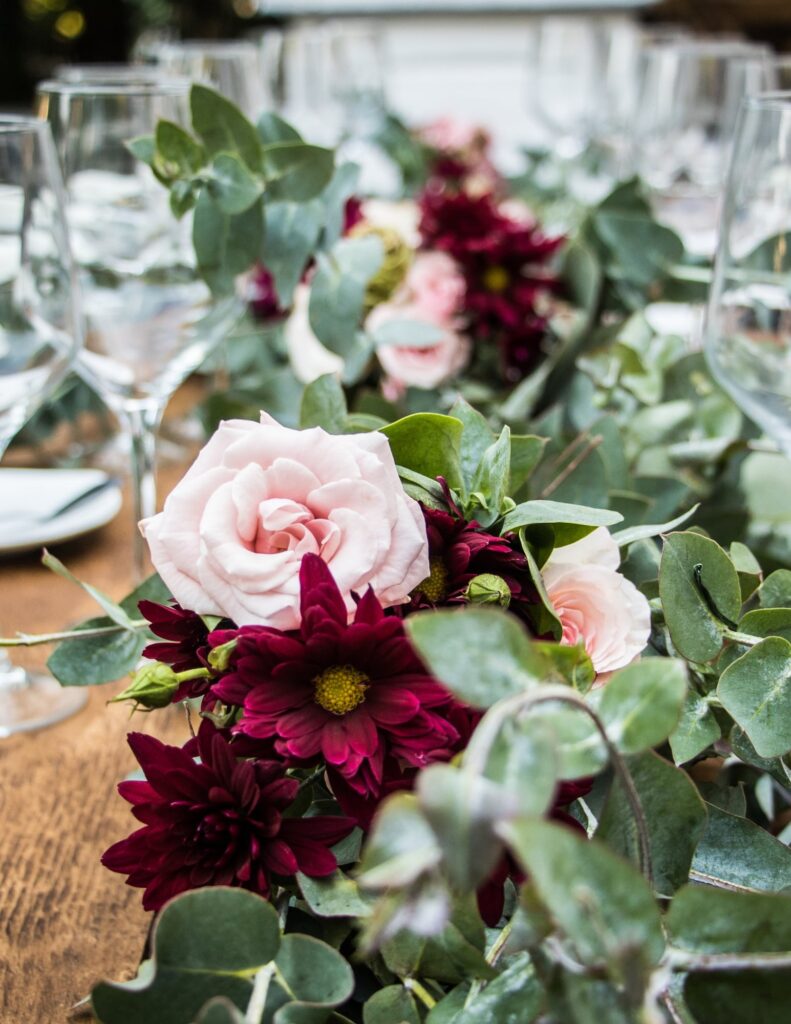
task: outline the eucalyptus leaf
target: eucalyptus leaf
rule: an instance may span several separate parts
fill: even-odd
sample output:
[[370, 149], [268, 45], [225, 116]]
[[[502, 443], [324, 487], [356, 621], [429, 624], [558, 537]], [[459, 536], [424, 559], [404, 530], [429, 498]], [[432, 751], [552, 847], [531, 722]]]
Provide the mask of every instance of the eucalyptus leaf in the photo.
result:
[[622, 521], [622, 516], [618, 513], [606, 510], [547, 500], [531, 500], [518, 505], [503, 518], [501, 529], [503, 533], [534, 525], [551, 525], [554, 535], [554, 546], [559, 547], [566, 546], [586, 536], [598, 527], [610, 527]]
[[209, 190], [223, 213], [231, 215], [240, 214], [249, 209], [261, 196], [261, 185], [242, 160], [230, 153], [219, 153], [214, 157], [210, 169]]
[[502, 698], [524, 692], [538, 685], [544, 677], [546, 669], [544, 660], [537, 652], [524, 626], [513, 616], [503, 611], [485, 607], [468, 607], [457, 610], [428, 611], [409, 616], [404, 623], [406, 631], [419, 654], [434, 675], [459, 698], [474, 707], [487, 708]]
[[659, 578], [659, 590], [666, 622], [675, 646], [679, 653], [692, 662], [710, 662], [722, 649], [727, 621], [738, 622], [742, 605], [740, 581], [735, 568], [725, 552], [714, 541], [693, 532], [671, 533], [665, 540]]
[[651, 658], [636, 662], [614, 673], [605, 686], [593, 693], [588, 699], [597, 707], [611, 740], [623, 754], [636, 754], [660, 744], [672, 733], [679, 721], [687, 690], [687, 673], [684, 661], [666, 658]]
[[[646, 821], [653, 868], [655, 892], [668, 898], [687, 881], [695, 849], [706, 827], [707, 815], [704, 803], [688, 776], [652, 751], [628, 758], [627, 766], [638, 794]], [[639, 863], [639, 850], [637, 828], [622, 783], [616, 778], [612, 785], [596, 835], [616, 852]]]
[[292, 140], [266, 144], [262, 150], [262, 166], [266, 184], [266, 194], [270, 200], [304, 202], [316, 198], [330, 182], [334, 167], [334, 156], [331, 150]]
[[214, 887], [183, 893], [166, 905], [156, 922], [152, 938], [154, 965], [143, 982], [101, 983], [92, 991], [92, 1007], [102, 1024], [135, 1024], [144, 1019], [149, 1024], [191, 1024], [209, 999], [224, 996], [240, 1009], [245, 1009], [252, 992], [252, 975], [274, 959], [280, 947], [279, 923], [274, 907], [260, 897], [239, 888]]
[[380, 268], [384, 257], [382, 240], [373, 235], [362, 238], [341, 239], [329, 253], [318, 253], [316, 270], [311, 282], [309, 313], [311, 326], [319, 340], [332, 351], [347, 359], [356, 345], [356, 336], [362, 321], [365, 292], [368, 283]]
[[418, 413], [405, 417], [381, 429], [383, 433], [388, 438], [395, 462], [399, 465], [434, 480], [441, 475], [450, 486], [456, 488], [461, 485], [460, 450], [463, 428], [462, 423], [453, 417], [432, 413]]
[[305, 387], [300, 408], [300, 428], [321, 427], [329, 433], [339, 434], [344, 432], [347, 416], [345, 392], [334, 374], [324, 374]]
[[211, 158], [221, 152], [238, 154], [251, 171], [260, 171], [262, 162], [262, 145], [256, 129], [235, 105], [217, 92], [203, 85], [194, 83], [190, 93], [190, 103], [193, 128], [204, 144], [207, 155]]
[[363, 1008], [363, 1024], [421, 1024], [421, 1018], [413, 997], [406, 987], [400, 984], [387, 986], [376, 992], [365, 1004]]
[[294, 292], [317, 245], [322, 231], [323, 211], [319, 200], [303, 203], [266, 201], [266, 229], [263, 241], [262, 256], [263, 263], [274, 278], [277, 295], [281, 306], [286, 307], [291, 305]]
[[622, 970], [628, 961], [640, 964], [646, 980], [649, 969], [659, 962], [665, 947], [658, 910], [652, 893], [636, 869], [627, 861], [617, 856], [596, 840], [588, 841], [567, 827], [534, 820], [513, 823], [502, 827], [502, 833], [516, 857], [530, 876], [532, 884], [564, 938], [582, 963], [592, 966], [608, 966], [615, 971]]
[[791, 642], [781, 637], [767, 637], [726, 668], [718, 683], [717, 694], [724, 707], [747, 734], [759, 755], [768, 758], [780, 756], [791, 750]]
[[[436, 836], [443, 854], [443, 867], [452, 886], [459, 891], [472, 891], [485, 882], [494, 870], [502, 854], [502, 846], [492, 830], [492, 825], [499, 815], [508, 816], [513, 812], [513, 803], [505, 794], [484, 778], [446, 764], [436, 764], [425, 768], [418, 777], [416, 790], [421, 809]], [[551, 789], [547, 796], [547, 803], [551, 795]]]
[[669, 743], [676, 764], [680, 765], [692, 760], [721, 738], [721, 728], [707, 699], [690, 688], [686, 696], [678, 724], [669, 737]]
[[708, 804], [708, 826], [697, 848], [693, 862], [693, 880], [740, 891], [777, 891], [791, 887], [791, 850], [751, 821], [735, 816]]
[[365, 917], [371, 912], [371, 901], [360, 893], [357, 883], [338, 870], [332, 875], [319, 878], [313, 878], [298, 872], [296, 876], [300, 891], [311, 910], [318, 918], [344, 918], [351, 917], [360, 918]]

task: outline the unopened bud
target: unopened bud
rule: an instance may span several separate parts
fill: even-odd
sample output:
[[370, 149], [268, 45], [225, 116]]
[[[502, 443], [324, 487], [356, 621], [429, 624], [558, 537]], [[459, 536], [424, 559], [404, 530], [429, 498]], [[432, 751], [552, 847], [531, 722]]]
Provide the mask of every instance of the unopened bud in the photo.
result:
[[505, 608], [509, 607], [511, 599], [511, 590], [503, 578], [494, 574], [482, 574], [473, 578], [468, 584], [465, 595], [470, 602], [476, 604], [495, 604]]
[[112, 698], [111, 702], [120, 702], [130, 700], [149, 709], [162, 708], [167, 706], [180, 684], [179, 678], [171, 666], [159, 662], [146, 664], [134, 674], [133, 681], [123, 692]]

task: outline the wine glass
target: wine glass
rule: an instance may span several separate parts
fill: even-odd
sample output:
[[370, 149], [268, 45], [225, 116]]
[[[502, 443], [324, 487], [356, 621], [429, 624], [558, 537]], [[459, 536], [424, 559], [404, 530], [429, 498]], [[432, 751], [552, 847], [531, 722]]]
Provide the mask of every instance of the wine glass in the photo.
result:
[[207, 84], [236, 105], [248, 118], [255, 120], [268, 106], [269, 98], [266, 94], [261, 52], [254, 42], [247, 40], [188, 40], [161, 43], [150, 49], [149, 56], [160, 69], [169, 75]]
[[772, 93], [746, 98], [741, 109], [726, 189], [720, 236], [706, 321], [706, 355], [714, 376], [747, 415], [776, 440], [786, 454], [791, 458], [791, 245], [791, 93]]
[[723, 183], [741, 98], [772, 87], [772, 74], [768, 49], [759, 45], [736, 41], [704, 40], [684, 40], [648, 45], [641, 56], [640, 93], [634, 129], [636, 169], [651, 190], [657, 217], [680, 234], [689, 253], [710, 259], [715, 249]]
[[[143, 81], [119, 83], [49, 81], [39, 86], [39, 113], [50, 121], [64, 172], [67, 194], [67, 213], [75, 258], [80, 270], [87, 337], [76, 368], [116, 414], [131, 444], [135, 520], [155, 514], [155, 439], [168, 399], [227, 335], [242, 313], [242, 302], [233, 296], [216, 301], [197, 271], [191, 236], [191, 216], [177, 221], [170, 212], [168, 194], [146, 165], [135, 159], [126, 144], [130, 139], [151, 132], [160, 118], [188, 125], [189, 82], [158, 77]], [[146, 547], [137, 530], [134, 536], [134, 573], [139, 580], [146, 572]]]
[[[0, 121], [0, 457], [26, 419], [63, 378], [72, 363], [83, 337], [75, 273], [67, 236], [62, 179], [49, 127], [35, 118], [1, 116]], [[4, 651], [0, 649], [0, 737], [52, 724], [72, 714], [86, 702], [83, 690], [61, 688], [54, 679], [13, 666]]]

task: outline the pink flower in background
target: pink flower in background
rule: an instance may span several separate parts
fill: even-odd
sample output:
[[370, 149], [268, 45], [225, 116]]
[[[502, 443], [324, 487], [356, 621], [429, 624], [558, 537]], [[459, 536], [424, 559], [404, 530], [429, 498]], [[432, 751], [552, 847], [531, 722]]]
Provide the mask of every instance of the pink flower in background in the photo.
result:
[[439, 118], [420, 129], [419, 134], [421, 140], [434, 149], [446, 151], [462, 151], [470, 149], [479, 149], [485, 151], [490, 143], [490, 137], [485, 128], [473, 122], [449, 116]]
[[[443, 252], [419, 253], [410, 268], [403, 286], [390, 302], [380, 304], [373, 309], [366, 322], [367, 330], [374, 333], [385, 324], [403, 322], [405, 342], [400, 344], [397, 337], [392, 341], [377, 348], [377, 357], [387, 376], [384, 387], [385, 393], [397, 398], [408, 386], [426, 389], [434, 388], [457, 375], [468, 364], [471, 348], [470, 341], [459, 329], [465, 294], [465, 281], [455, 261]], [[437, 330], [437, 340], [432, 344], [418, 346], [409, 342], [409, 323], [422, 322]]]
[[450, 256], [441, 252], [424, 252], [416, 256], [407, 274], [405, 288], [412, 301], [437, 324], [449, 324], [457, 318], [463, 308], [466, 287], [464, 278], [458, 266]]
[[293, 630], [299, 623], [299, 568], [305, 553], [318, 554], [330, 567], [350, 614], [355, 610], [352, 592], [362, 593], [369, 585], [385, 608], [408, 601], [411, 590], [429, 574], [428, 549], [424, 519], [419, 505], [403, 490], [386, 436], [376, 432], [335, 437], [318, 428], [302, 431], [287, 429], [263, 412], [260, 423], [239, 420], [222, 422], [183, 479], [170, 494], [161, 513], [139, 524], [149, 544], [153, 563], [178, 604], [198, 613], [228, 617], [239, 625], [258, 624]]
[[589, 655], [597, 674], [608, 673], [627, 666], [641, 654], [648, 642], [651, 626], [650, 608], [647, 600], [630, 581], [617, 571], [620, 561], [618, 546], [605, 528], [599, 528], [578, 542], [554, 550], [541, 573], [550, 600], [563, 628], [562, 643], [569, 645], [582, 644]]
[[403, 322], [405, 331], [409, 330], [408, 323], [421, 321], [439, 331], [438, 339], [435, 343], [424, 346], [394, 343], [382, 344], [377, 348], [377, 357], [389, 379], [388, 383], [393, 393], [397, 393], [410, 386], [425, 389], [436, 387], [458, 374], [468, 363], [470, 352], [470, 343], [468, 338], [449, 327], [435, 321], [419, 306], [392, 302], [378, 305], [369, 316], [365, 327], [373, 332], [388, 322]]

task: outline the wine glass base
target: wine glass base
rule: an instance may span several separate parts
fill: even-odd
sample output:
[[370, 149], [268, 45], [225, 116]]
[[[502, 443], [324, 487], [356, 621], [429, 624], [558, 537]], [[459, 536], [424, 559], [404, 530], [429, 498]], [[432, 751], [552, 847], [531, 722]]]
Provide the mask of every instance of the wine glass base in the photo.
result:
[[52, 677], [36, 673], [25, 673], [24, 681], [19, 685], [0, 688], [0, 738], [5, 738], [17, 733], [36, 730], [56, 723], [78, 712], [87, 702], [87, 692], [81, 688], [64, 688]]

